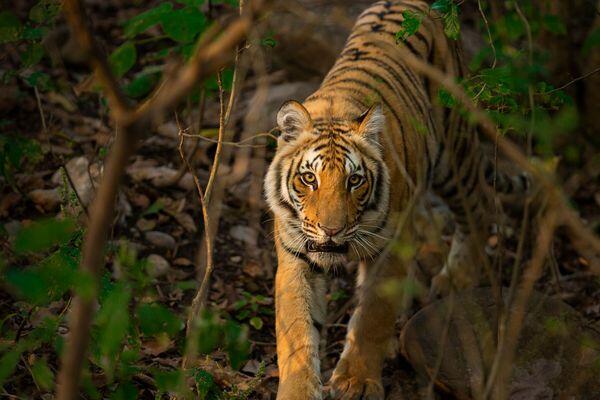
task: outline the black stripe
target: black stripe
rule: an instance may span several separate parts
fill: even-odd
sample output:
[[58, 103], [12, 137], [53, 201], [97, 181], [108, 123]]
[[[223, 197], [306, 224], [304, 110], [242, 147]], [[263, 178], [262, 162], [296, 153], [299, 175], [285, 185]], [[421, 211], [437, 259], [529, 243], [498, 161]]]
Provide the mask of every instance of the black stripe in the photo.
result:
[[313, 273], [321, 274], [325, 271], [317, 264], [313, 262], [308, 258], [306, 254], [298, 252], [296, 252], [293, 250], [289, 248], [282, 242], [281, 244], [283, 249], [289, 254], [307, 264], [307, 265]]

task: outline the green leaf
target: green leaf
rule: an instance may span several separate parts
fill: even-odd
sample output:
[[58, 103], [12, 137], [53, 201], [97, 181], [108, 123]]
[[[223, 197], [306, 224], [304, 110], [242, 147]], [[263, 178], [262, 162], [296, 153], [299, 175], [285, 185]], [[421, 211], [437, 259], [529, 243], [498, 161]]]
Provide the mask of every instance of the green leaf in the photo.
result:
[[164, 15], [161, 20], [161, 24], [167, 36], [176, 41], [182, 43], [189, 43], [195, 40], [197, 35], [203, 31], [206, 26], [206, 19], [203, 13], [195, 7], [188, 6], [182, 9], [176, 10]]
[[131, 289], [123, 283], [117, 283], [107, 295], [96, 317], [96, 325], [98, 333], [97, 342], [98, 348], [101, 354], [101, 361], [110, 381], [112, 377], [115, 359], [120, 352], [129, 327], [129, 312], [128, 308], [131, 295]]
[[457, 102], [451, 94], [446, 89], [440, 88], [438, 92], [438, 101], [439, 99], [441, 105], [445, 107], [451, 108], [457, 104]]
[[155, 67], [151, 67], [145, 69], [134, 77], [134, 78], [130, 83], [125, 86], [123, 90], [126, 95], [133, 98], [140, 98], [146, 95], [153, 89], [160, 79], [162, 67], [157, 68]]
[[213, 376], [209, 372], [199, 369], [195, 370], [194, 378], [199, 398], [202, 399], [211, 399], [209, 396], [219, 389], [217, 384], [216, 384]]
[[454, 40], [458, 40], [460, 34], [460, 30], [459, 13], [458, 7], [453, 1], [449, 12], [445, 14], [443, 18], [444, 26], [444, 32], [449, 38]]
[[452, 0], [437, 0], [429, 7], [433, 10], [438, 12], [442, 14], [445, 14], [449, 12], [452, 6], [453, 2]]
[[216, 316], [205, 310], [199, 319], [198, 324], [198, 334], [197, 338], [198, 342], [198, 351], [202, 354], [206, 354], [210, 352], [219, 344], [222, 339], [222, 328]]
[[566, 27], [564, 23], [558, 15], [548, 14], [543, 17], [543, 23], [547, 30], [557, 35], [565, 35], [567, 32]]
[[163, 17], [171, 12], [173, 8], [172, 4], [169, 2], [164, 2], [159, 5], [132, 18], [124, 24], [124, 36], [127, 38], [132, 38], [145, 31], [151, 27], [160, 23]]
[[142, 214], [142, 216], [145, 216], [155, 214], [161, 211], [164, 207], [164, 203], [159, 199], [160, 200], [156, 200], [153, 204], [149, 206], [147, 210], [145, 210]]
[[138, 390], [134, 384], [130, 382], [126, 382], [124, 383], [120, 383], [117, 389], [110, 397], [111, 400], [136, 400], [138, 397]]
[[13, 244], [13, 248], [17, 254], [22, 254], [28, 252], [35, 252], [45, 250], [52, 246], [65, 243], [70, 239], [75, 231], [76, 227], [74, 220], [66, 218], [67, 219], [48, 219], [35, 222], [26, 227], [22, 228], [17, 234]]
[[40, 71], [35, 71], [25, 78], [25, 82], [32, 87], [36, 87], [41, 90], [45, 91], [49, 90], [52, 86], [50, 76], [45, 73]]
[[159, 369], [153, 371], [153, 376], [155, 380], [157, 389], [164, 393], [173, 392], [177, 391], [178, 388], [182, 381], [183, 375], [180, 370], [169, 371], [157, 370]]
[[396, 42], [405, 41], [411, 36], [415, 34], [418, 30], [421, 24], [422, 18], [423, 16], [419, 13], [410, 10], [406, 10], [402, 12], [403, 20], [401, 24], [400, 29], [396, 34]]
[[137, 307], [137, 316], [139, 321], [140, 329], [145, 336], [155, 336], [164, 332], [173, 337], [183, 326], [181, 321], [172, 311], [160, 304], [152, 304], [144, 303]]
[[588, 35], [588, 36], [584, 42], [583, 46], [582, 47], [582, 54], [587, 56], [591, 51], [593, 49], [599, 46], [600, 46], [600, 27], [595, 29]]
[[21, 23], [16, 15], [9, 11], [0, 12], [0, 44], [12, 42], [18, 40], [20, 37], [22, 29]]
[[247, 330], [247, 326], [240, 325], [232, 321], [228, 321], [225, 325], [224, 329], [225, 331], [225, 340], [226, 348], [232, 368], [237, 369], [245, 362], [248, 356], [250, 347], [247, 337], [248, 333]]
[[60, 12], [61, 6], [59, 1], [53, 0], [42, 0], [31, 8], [29, 12], [29, 19], [39, 24], [44, 23], [50, 23]]
[[6, 281], [15, 292], [18, 297], [26, 299], [29, 302], [36, 305], [43, 305], [59, 299], [70, 289], [77, 276], [77, 269], [80, 254], [78, 249], [65, 246], [42, 261], [39, 265], [23, 269], [12, 269], [7, 272], [6, 277]]
[[31, 369], [32, 376], [36, 384], [42, 389], [48, 391], [52, 389], [54, 385], [54, 374], [44, 359], [37, 360], [32, 366]]
[[256, 329], [259, 330], [263, 327], [263, 322], [261, 318], [259, 317], [253, 317], [249, 320], [249, 324]]
[[27, 40], [39, 40], [43, 38], [48, 34], [49, 30], [47, 27], [33, 27], [29, 25], [26, 25], [22, 33], [22, 39]]
[[43, 46], [39, 43], [29, 43], [24, 51], [20, 54], [21, 62], [24, 68], [30, 67], [40, 62], [44, 55], [44, 50]]
[[17, 364], [24, 349], [20, 346], [17, 346], [16, 348], [4, 354], [0, 359], [0, 388], [9, 376], [11, 376]]
[[108, 61], [111, 68], [114, 74], [119, 78], [125, 75], [135, 64], [137, 57], [137, 53], [136, 48], [133, 42], [127, 41], [116, 49], [109, 57]]

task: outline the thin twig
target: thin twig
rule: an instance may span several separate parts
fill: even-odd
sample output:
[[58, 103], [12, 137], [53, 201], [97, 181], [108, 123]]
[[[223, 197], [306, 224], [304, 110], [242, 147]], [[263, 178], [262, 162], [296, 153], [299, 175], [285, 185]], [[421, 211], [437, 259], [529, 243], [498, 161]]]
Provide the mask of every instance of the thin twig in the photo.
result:
[[[535, 110], [534, 89], [531, 83], [528, 86], [528, 94], [530, 110], [531, 114], [530, 123], [529, 129], [527, 135], [527, 155], [531, 158], [532, 152], [532, 148], [533, 132], [535, 125]], [[529, 22], [519, 6], [518, 2], [514, 2], [515, 9], [520, 18], [525, 26], [528, 46], [528, 63], [531, 69], [533, 65], [533, 41], [531, 29]]]
[[600, 72], [600, 67], [598, 67], [593, 70], [568, 82], [561, 86], [544, 93], [538, 94], [541, 95], [546, 95], [558, 91], [562, 90], [575, 83], [599, 72]]
[[[186, 326], [186, 348], [184, 356], [182, 360], [182, 367], [186, 369], [193, 363], [197, 350], [197, 340], [196, 336], [197, 328], [197, 319], [203, 306], [208, 289], [208, 282], [213, 269], [213, 260], [212, 241], [210, 235], [204, 235], [206, 243], [207, 253], [206, 257], [207, 267], [199, 289], [196, 294], [192, 302], [188, 316]], [[201, 206], [205, 232], [210, 225], [210, 217], [207, 208], [203, 191], [197, 175], [186, 157], [183, 149], [184, 141], [184, 136], [180, 134], [179, 146], [178, 147], [181, 159], [187, 167], [194, 180]], [[182, 132], [181, 126], [178, 132]]]
[[34, 91], [37, 103], [39, 113], [42, 124], [44, 134], [47, 134], [47, 125], [46, 120], [41, 101], [41, 98], [37, 86], [34, 86]]
[[218, 136], [217, 145], [210, 174], [205, 193], [205, 199], [207, 204], [210, 204], [210, 200], [215, 179], [217, 175], [220, 164], [223, 143], [223, 137], [225, 129], [226, 120], [226, 116], [224, 100], [224, 92], [222, 80], [222, 71], [217, 72], [217, 80], [219, 95], [219, 103], [220, 107]]
[[[247, 142], [252, 141], [258, 138], [264, 137], [268, 137], [277, 142], [277, 137], [270, 133], [260, 133], [247, 138], [246, 138], [236, 142], [230, 141], [221, 141], [222, 145], [231, 146], [241, 148], [256, 148], [265, 147], [269, 144], [244, 144]], [[182, 135], [186, 137], [196, 138], [202, 140], [212, 143], [218, 143], [218, 140], [199, 135], [190, 134], [183, 132]]]

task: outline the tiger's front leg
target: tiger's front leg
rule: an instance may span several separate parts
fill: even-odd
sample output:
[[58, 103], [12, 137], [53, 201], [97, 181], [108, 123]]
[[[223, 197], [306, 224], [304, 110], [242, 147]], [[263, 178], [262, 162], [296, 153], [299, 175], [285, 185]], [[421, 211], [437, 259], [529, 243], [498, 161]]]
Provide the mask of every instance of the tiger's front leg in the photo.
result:
[[384, 399], [384, 391], [381, 381], [382, 368], [386, 357], [395, 351], [395, 321], [401, 306], [401, 300], [399, 295], [390, 295], [383, 289], [383, 285], [393, 280], [401, 281], [404, 277], [404, 271], [400, 264], [391, 259], [377, 265], [368, 265], [363, 261], [360, 266], [358, 281], [358, 304], [349, 322], [344, 350], [331, 378], [330, 385], [335, 398], [348, 399]]
[[279, 384], [277, 399], [282, 400], [313, 400], [322, 398], [322, 388], [320, 376], [319, 345], [319, 327], [324, 324], [326, 306], [325, 301], [325, 279], [321, 271], [312, 271], [307, 264], [284, 249], [280, 241], [276, 240], [278, 260], [275, 291], [277, 352], [279, 373]]

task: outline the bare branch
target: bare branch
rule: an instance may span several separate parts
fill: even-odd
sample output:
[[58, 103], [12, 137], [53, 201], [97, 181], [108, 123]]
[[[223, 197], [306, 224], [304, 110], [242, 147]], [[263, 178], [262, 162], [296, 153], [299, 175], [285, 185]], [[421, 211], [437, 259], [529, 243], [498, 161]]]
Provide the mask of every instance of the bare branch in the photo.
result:
[[120, 89], [116, 79], [112, 73], [109, 66], [88, 25], [88, 19], [80, 0], [65, 0], [63, 3], [63, 9], [73, 35], [78, 41], [80, 47], [88, 60], [95, 74], [95, 76], [110, 104], [113, 117], [117, 120], [121, 119], [130, 109], [125, 98]]

